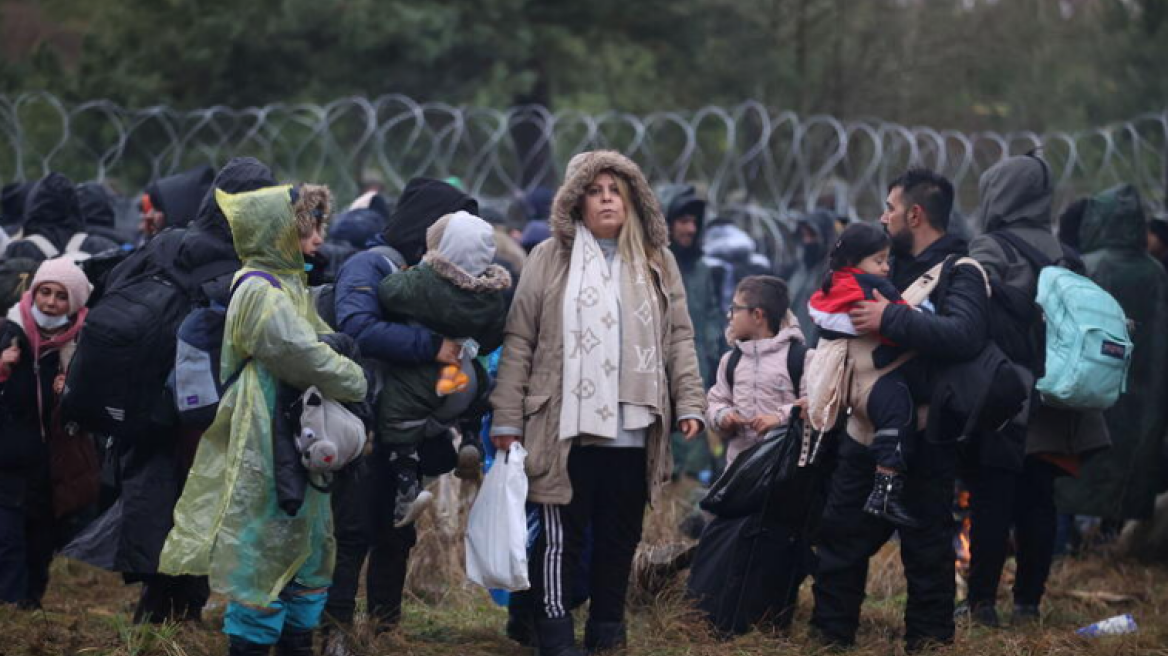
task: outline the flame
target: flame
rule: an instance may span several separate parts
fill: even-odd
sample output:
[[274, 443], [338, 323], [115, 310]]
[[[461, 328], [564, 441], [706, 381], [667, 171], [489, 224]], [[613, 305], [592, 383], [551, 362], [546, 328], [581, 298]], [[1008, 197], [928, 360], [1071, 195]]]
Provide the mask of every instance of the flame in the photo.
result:
[[960, 523], [961, 527], [954, 539], [954, 544], [956, 557], [955, 564], [958, 573], [964, 577], [968, 572], [971, 558], [970, 545], [970, 535], [972, 523], [970, 513], [970, 492], [964, 489], [960, 489], [957, 496], [957, 506], [963, 516]]

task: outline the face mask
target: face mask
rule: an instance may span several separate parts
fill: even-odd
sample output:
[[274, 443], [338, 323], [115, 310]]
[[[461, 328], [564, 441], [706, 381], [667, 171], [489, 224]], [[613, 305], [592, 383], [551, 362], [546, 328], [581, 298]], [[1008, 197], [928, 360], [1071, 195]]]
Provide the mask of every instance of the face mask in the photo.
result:
[[33, 317], [37, 325], [42, 329], [50, 331], [57, 330], [69, 324], [70, 320], [68, 315], [51, 316], [43, 313], [33, 304], [31, 309]]

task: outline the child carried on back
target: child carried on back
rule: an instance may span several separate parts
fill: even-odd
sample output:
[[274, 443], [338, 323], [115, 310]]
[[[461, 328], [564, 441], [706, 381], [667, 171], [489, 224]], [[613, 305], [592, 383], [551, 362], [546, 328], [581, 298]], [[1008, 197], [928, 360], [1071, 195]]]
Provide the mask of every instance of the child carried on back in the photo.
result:
[[[872, 352], [872, 366], [881, 373], [866, 399], [852, 399], [853, 404], [861, 404], [875, 431], [870, 450], [876, 462], [874, 486], [864, 507], [865, 511], [901, 526], [913, 526], [917, 523], [903, 504], [904, 476], [907, 470], [916, 432], [916, 412], [911, 390], [919, 387], [919, 371], [913, 360], [904, 361], [905, 351], [877, 334], [881, 342]], [[832, 340], [860, 338], [847, 313], [860, 303], [874, 300], [877, 291], [893, 304], [907, 304], [893, 284], [888, 280], [890, 241], [884, 230], [870, 224], [858, 223], [850, 226], [841, 234], [830, 255], [829, 271], [821, 288], [809, 300], [810, 317], [821, 330], [820, 350], [826, 357]], [[817, 428], [816, 411], [821, 405], [816, 398], [818, 389], [811, 392], [812, 424]], [[841, 372], [840, 380], [848, 380], [848, 372]], [[841, 366], [853, 366], [846, 361]]]
[[476, 216], [462, 211], [440, 218], [427, 232], [427, 253], [418, 266], [388, 276], [379, 284], [379, 302], [388, 321], [414, 322], [443, 337], [463, 344], [459, 372], [437, 362], [387, 368], [378, 403], [378, 440], [387, 452], [398, 483], [394, 512], [396, 525], [403, 526], [415, 520], [430, 500], [429, 494], [421, 490], [418, 450], [425, 439], [448, 439], [449, 430], [467, 416], [482, 412], [490, 383], [484, 367], [474, 358], [478, 354], [488, 355], [502, 344], [507, 311], [506, 291], [512, 281], [504, 268], [494, 264], [495, 246], [492, 226]]

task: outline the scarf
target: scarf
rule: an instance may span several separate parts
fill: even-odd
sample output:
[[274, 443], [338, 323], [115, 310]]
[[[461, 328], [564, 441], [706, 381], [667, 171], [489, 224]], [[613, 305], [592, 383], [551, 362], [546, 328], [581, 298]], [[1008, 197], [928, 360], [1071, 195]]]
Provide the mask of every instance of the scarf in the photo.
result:
[[32, 350], [32, 358], [38, 405], [38, 417], [42, 418], [41, 425], [42, 438], [45, 434], [45, 428], [43, 424], [44, 410], [44, 402], [42, 396], [42, 384], [40, 378], [40, 368], [35, 365], [41, 357], [55, 350], [61, 351], [59, 373], [66, 373], [75, 348], [76, 339], [83, 325], [88, 312], [88, 308], [83, 308], [78, 311], [71, 325], [65, 329], [48, 337], [42, 336], [40, 329], [33, 315], [33, 301], [31, 292], [25, 292], [18, 306], [20, 321]]
[[658, 347], [661, 322], [660, 311], [644, 262], [624, 262], [618, 251], [610, 265], [592, 233], [578, 222], [570, 260], [568, 279], [563, 302], [563, 400], [560, 419], [560, 439], [569, 439], [582, 435], [616, 440], [620, 429], [633, 430], [648, 427], [659, 413], [659, 387], [664, 384], [664, 372]]

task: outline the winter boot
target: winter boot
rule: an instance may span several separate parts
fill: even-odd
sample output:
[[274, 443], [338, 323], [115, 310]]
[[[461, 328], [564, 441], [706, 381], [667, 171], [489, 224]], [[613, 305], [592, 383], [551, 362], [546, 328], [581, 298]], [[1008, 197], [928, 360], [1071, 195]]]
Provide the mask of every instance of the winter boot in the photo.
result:
[[622, 622], [596, 622], [589, 620], [585, 628], [584, 646], [587, 654], [596, 654], [625, 648], [627, 644], [627, 634], [626, 625]]
[[908, 528], [915, 528], [920, 526], [920, 522], [912, 516], [903, 503], [904, 478], [902, 474], [897, 473], [887, 474], [877, 471], [875, 477], [873, 488], [862, 510], [870, 514], [884, 519], [898, 526]]
[[535, 620], [536, 636], [536, 643], [535, 656], [585, 656], [583, 652], [576, 647], [573, 620], [574, 619], [569, 615], [563, 618], [549, 619], [539, 619]]
[[229, 636], [229, 656], [269, 656], [271, 649], [271, 645], [266, 645], [253, 643], [237, 636]]
[[534, 646], [534, 614], [532, 593], [528, 590], [511, 592], [508, 607], [508, 617], [505, 630], [507, 636], [521, 646]]
[[394, 510], [394, 523], [396, 527], [404, 526], [409, 523], [404, 520], [410, 512], [412, 506], [422, 491], [422, 486], [419, 478], [418, 465], [419, 461], [416, 450], [408, 447], [403, 449], [395, 449], [390, 452], [389, 459], [394, 476], [395, 487]]
[[275, 649], [275, 656], [313, 656], [313, 630], [293, 630], [285, 628], [280, 637]]

